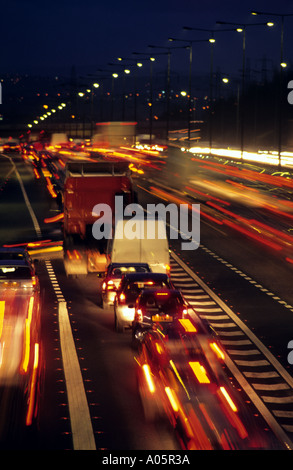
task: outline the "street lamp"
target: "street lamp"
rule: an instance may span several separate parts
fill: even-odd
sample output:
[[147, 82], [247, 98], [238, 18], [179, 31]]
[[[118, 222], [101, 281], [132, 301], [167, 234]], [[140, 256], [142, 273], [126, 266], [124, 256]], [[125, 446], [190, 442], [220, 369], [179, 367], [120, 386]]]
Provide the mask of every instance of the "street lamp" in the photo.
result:
[[[117, 60], [120, 61], [126, 60], [127, 61], [134, 61], [137, 63], [135, 64], [131, 64], [132, 67], [134, 67], [134, 122], [137, 122], [137, 72], [136, 74], [137, 70], [134, 66], [135, 65], [139, 68], [143, 67], [143, 64], [140, 60], [139, 63], [136, 59], [132, 58], [118, 57]], [[144, 59], [147, 60], [149, 59]]]
[[[119, 66], [124, 68], [123, 73], [124, 72], [123, 77], [123, 81], [122, 100], [122, 121], [125, 121], [125, 76], [130, 74], [131, 73], [129, 68], [125, 68], [126, 67], [134, 65], [132, 64], [128, 64], [127, 66], [123, 64], [108, 63], [108, 65], [115, 66]], [[122, 58], [118, 58], [118, 60], [122, 60]]]
[[189, 44], [187, 47], [189, 48], [189, 84], [188, 115], [188, 141], [190, 146], [191, 128], [191, 107], [192, 107], [191, 103], [192, 83], [191, 85], [192, 79], [192, 44], [196, 42], [206, 42], [210, 41], [205, 39], [201, 40], [189, 40], [174, 38], [170, 38], [167, 40], [172, 41], [180, 41], [185, 42]]
[[214, 37], [215, 33], [231, 31], [235, 29], [224, 29], [220, 30], [210, 29], [199, 28], [195, 27], [183, 26], [183, 29], [189, 31], [196, 31], [207, 32], [211, 34], [209, 41], [211, 46], [210, 55], [210, 95], [209, 118], [209, 147], [211, 153], [212, 146], [213, 124], [213, 110], [212, 106], [213, 102], [213, 73], [214, 51], [214, 45], [216, 41]]
[[281, 166], [281, 161], [282, 139], [282, 103], [281, 96], [282, 92], [283, 76], [283, 69], [287, 67], [287, 63], [283, 60], [284, 38], [284, 21], [285, 17], [293, 16], [293, 14], [283, 14], [268, 12], [253, 11], [250, 13], [254, 16], [262, 15], [274, 17], [277, 17], [281, 19], [281, 24], [280, 47], [280, 69], [279, 92], [279, 120], [278, 143], [278, 158], [279, 166]]
[[224, 25], [231, 25], [235, 26], [237, 32], [243, 33], [242, 50], [242, 95], [241, 118], [241, 159], [243, 159], [244, 134], [244, 103], [245, 81], [245, 68], [246, 36], [246, 28], [253, 26], [266, 26], [271, 27], [275, 25], [272, 22], [258, 23], [253, 24], [249, 23], [236, 23], [221, 21], [217, 21], [217, 24]]
[[[148, 56], [148, 60], [150, 61], [150, 95], [148, 104], [149, 106], [149, 135], [150, 145], [152, 141], [152, 131], [153, 111], [153, 62], [155, 61], [155, 57], [151, 56], [150, 55], [150, 54], [139, 52], [133, 52], [134, 55], [141, 55]], [[157, 53], [154, 55], [165, 55], [166, 53], [162, 52], [164, 53]]]
[[111, 119], [109, 120], [113, 121], [114, 111], [114, 82], [117, 77], [118, 79], [118, 74], [116, 73], [112, 73], [112, 82], [111, 99]]
[[171, 51], [174, 49], [182, 49], [182, 48], [186, 49], [186, 46], [171, 47], [163, 46], [150, 45], [147, 47], [153, 48], [164, 49], [168, 51], [167, 53], [168, 57], [167, 70], [167, 101], [166, 122], [166, 138], [168, 142], [169, 129], [170, 109], [170, 80], [171, 60]]

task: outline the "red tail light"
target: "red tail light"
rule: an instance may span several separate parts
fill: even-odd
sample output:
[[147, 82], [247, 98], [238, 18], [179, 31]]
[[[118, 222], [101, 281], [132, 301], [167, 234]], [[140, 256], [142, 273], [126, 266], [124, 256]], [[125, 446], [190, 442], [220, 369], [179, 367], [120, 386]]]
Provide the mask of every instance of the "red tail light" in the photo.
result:
[[141, 309], [137, 309], [137, 311], [135, 313], [135, 321], [141, 322], [143, 319], [142, 311]]
[[123, 293], [122, 292], [119, 296], [119, 300], [122, 302], [126, 301], [125, 300], [125, 294]]

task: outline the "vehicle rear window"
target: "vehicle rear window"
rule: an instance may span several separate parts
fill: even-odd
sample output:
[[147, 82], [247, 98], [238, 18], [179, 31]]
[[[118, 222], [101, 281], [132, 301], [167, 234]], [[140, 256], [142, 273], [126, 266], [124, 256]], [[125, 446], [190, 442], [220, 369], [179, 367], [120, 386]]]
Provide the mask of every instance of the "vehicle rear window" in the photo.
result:
[[176, 309], [180, 306], [182, 306], [182, 301], [180, 297], [174, 296], [170, 296], [163, 294], [165, 295], [153, 295], [150, 297], [145, 297], [141, 299], [141, 305], [146, 307], [147, 309], [150, 308], [155, 308], [159, 310], [162, 310], [167, 313], [170, 312], [176, 312]]
[[19, 279], [17, 280], [25, 279], [23, 280], [31, 279], [32, 275], [31, 271], [28, 267], [22, 266], [0, 266], [0, 281], [3, 280], [12, 280]]
[[116, 276], [120, 276], [124, 274], [131, 273], [144, 273], [149, 272], [149, 268], [148, 270], [147, 267], [143, 266], [123, 266], [119, 267], [114, 267], [111, 272], [112, 275]]
[[25, 258], [24, 254], [20, 253], [1, 252], [0, 252], [0, 260], [23, 260]]
[[168, 285], [163, 281], [159, 282], [155, 281], [139, 281], [131, 283], [127, 286], [127, 291], [133, 293], [138, 292], [139, 294], [141, 290], [152, 289], [156, 288], [161, 289], [168, 288]]

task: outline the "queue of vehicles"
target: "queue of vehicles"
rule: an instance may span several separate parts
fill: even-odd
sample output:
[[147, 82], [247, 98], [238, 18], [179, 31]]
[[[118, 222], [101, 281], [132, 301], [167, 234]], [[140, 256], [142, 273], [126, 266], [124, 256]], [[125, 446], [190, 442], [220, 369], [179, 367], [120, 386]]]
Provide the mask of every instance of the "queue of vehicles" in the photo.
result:
[[224, 365], [225, 352], [213, 329], [195, 314], [191, 315], [191, 309], [180, 290], [175, 288], [169, 276], [165, 273], [157, 273], [147, 269], [145, 264], [110, 264], [102, 285], [100, 295], [105, 299], [111, 299], [106, 305], [114, 314], [113, 326], [118, 333], [130, 331], [130, 343], [136, 353], [137, 384], [146, 421], [167, 420], [177, 437], [182, 449], [193, 450], [226, 450], [265, 449], [267, 444], [256, 428], [253, 417], [246, 409], [239, 393], [227, 378]]
[[0, 425], [0, 448], [5, 447], [5, 442], [12, 438], [14, 441], [23, 439], [23, 430], [33, 430], [37, 426], [41, 386], [42, 364], [40, 294], [40, 283], [34, 265], [26, 249], [20, 247], [8, 248], [2, 247], [0, 251], [0, 406], [1, 410]]
[[[135, 195], [128, 169], [124, 162], [80, 162], [68, 163], [64, 169], [64, 184], [62, 197], [63, 213], [63, 241], [64, 265], [67, 275], [85, 275], [91, 271], [99, 275], [105, 273], [98, 299], [98, 305], [112, 309], [114, 329], [118, 332], [131, 331], [131, 343], [136, 352], [137, 383], [146, 420], [167, 419], [178, 437], [182, 449], [235, 449], [264, 448], [265, 444], [254, 429], [253, 421], [244, 408], [241, 400], [225, 375], [223, 366], [224, 352], [214, 332], [197, 317], [195, 311], [191, 317], [189, 306], [182, 295], [171, 282], [169, 251], [167, 236], [149, 240], [142, 236], [132, 240], [125, 236], [125, 228], [129, 220], [119, 220], [116, 225], [112, 218], [105, 220], [113, 234], [107, 243], [89, 236], [89, 230], [97, 219], [97, 214], [93, 214], [93, 206], [98, 203], [107, 204], [115, 213], [115, 197], [123, 194], [125, 204], [135, 202]], [[0, 256], [0, 291], [3, 299], [0, 303], [0, 346], [2, 383], [15, 381], [21, 391], [26, 425], [31, 425], [37, 415], [37, 406], [40, 368], [39, 287], [33, 264], [25, 252], [21, 256], [16, 249], [14, 254]], [[20, 298], [21, 309], [17, 304], [9, 305]], [[17, 315], [10, 314], [16, 306]], [[10, 369], [12, 354], [14, 369]], [[144, 228], [145, 221], [141, 221], [140, 228]], [[15, 296], [5, 294], [13, 291]], [[27, 267], [27, 274], [22, 270]]]

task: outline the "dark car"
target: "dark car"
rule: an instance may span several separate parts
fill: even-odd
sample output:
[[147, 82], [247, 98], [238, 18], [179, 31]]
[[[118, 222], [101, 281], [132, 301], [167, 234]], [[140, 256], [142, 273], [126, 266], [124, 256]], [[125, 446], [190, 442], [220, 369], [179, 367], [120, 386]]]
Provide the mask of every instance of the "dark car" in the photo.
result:
[[144, 290], [138, 297], [135, 304], [135, 313], [132, 328], [133, 341], [138, 340], [142, 337], [144, 332], [155, 324], [160, 324], [163, 330], [175, 327], [178, 319], [181, 319], [186, 317], [188, 313], [188, 307], [180, 291], [175, 289], [171, 290], [162, 289], [152, 290]]
[[114, 306], [114, 311], [115, 327], [117, 331], [122, 331], [127, 327], [131, 329], [134, 318], [135, 306], [135, 301], [143, 289], [175, 289], [168, 275], [163, 273], [156, 273], [150, 272], [148, 273], [143, 273], [127, 274], [123, 276], [115, 297]]
[[136, 359], [138, 389], [141, 399], [146, 420], [150, 422], [161, 422], [165, 419], [172, 426], [181, 448], [187, 450], [237, 450], [268, 449], [268, 443], [265, 436], [260, 432], [258, 424], [240, 393], [232, 384], [223, 367], [223, 361], [213, 347], [215, 343], [214, 337], [207, 335], [200, 324], [185, 318], [177, 320], [178, 327], [169, 330], [168, 335], [163, 334], [159, 327], [147, 330], [139, 348], [139, 353]]
[[18, 438], [23, 439], [26, 432], [30, 434], [37, 424], [41, 387], [41, 378], [43, 370], [41, 339], [41, 305], [39, 281], [34, 269], [27, 260], [23, 259], [0, 260], [0, 315], [1, 319], [0, 346], [1, 365], [0, 370], [0, 382], [3, 386], [0, 395], [1, 420], [0, 435], [0, 447], [5, 445], [5, 440], [11, 438], [15, 443]]
[[3, 152], [7, 152], [5, 153], [12, 152], [19, 152], [20, 150], [20, 145], [18, 143], [14, 142], [6, 142], [3, 146]]
[[33, 262], [26, 248], [22, 247], [0, 247], [0, 264], [2, 261], [9, 260], [18, 260], [16, 261], [22, 260], [26, 261], [26, 262], [29, 266], [33, 266]]
[[151, 272], [148, 263], [110, 263], [107, 269], [105, 277], [102, 284], [101, 297], [101, 307], [112, 305], [114, 305], [114, 301], [117, 289], [121, 281], [122, 275], [130, 273], [142, 273]]
[[29, 294], [30, 293], [38, 292], [40, 288], [38, 276], [37, 276], [33, 266], [28, 264], [26, 259], [20, 260], [0, 260], [0, 289], [8, 289], [12, 290], [17, 289], [17, 290], [21, 289], [25, 292]]

